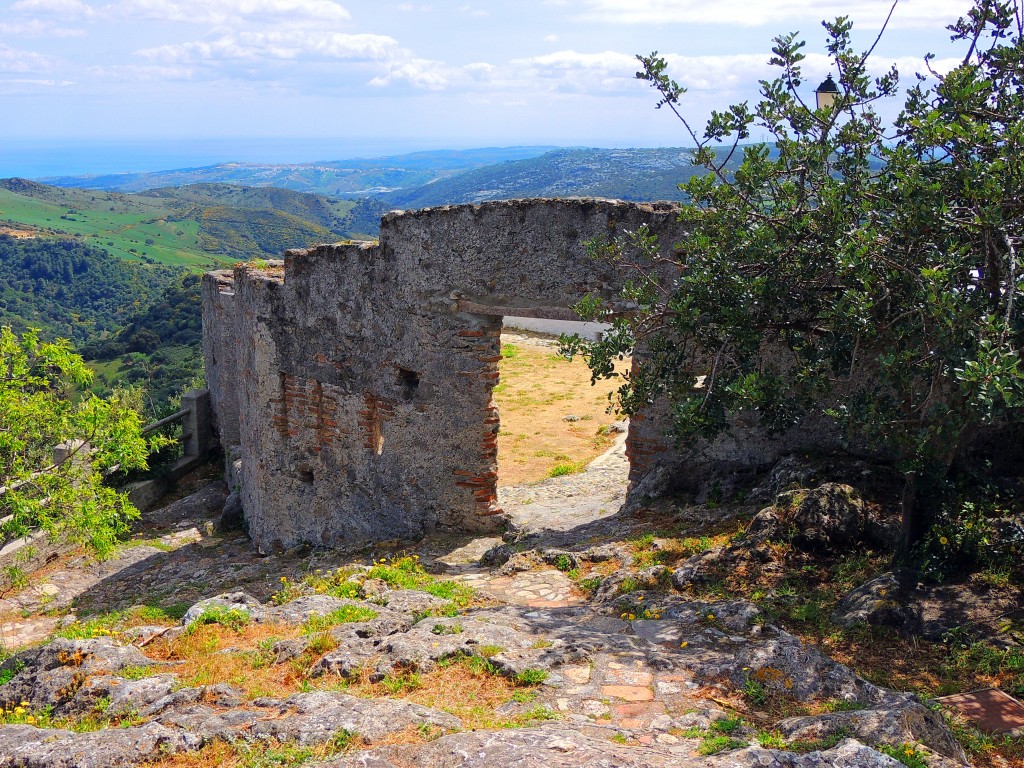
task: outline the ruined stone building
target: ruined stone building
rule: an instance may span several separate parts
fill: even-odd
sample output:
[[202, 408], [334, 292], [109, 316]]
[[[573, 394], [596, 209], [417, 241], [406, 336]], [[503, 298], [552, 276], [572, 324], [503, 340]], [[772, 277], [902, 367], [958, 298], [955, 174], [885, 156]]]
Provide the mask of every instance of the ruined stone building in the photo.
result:
[[[496, 496], [498, 413], [491, 395], [499, 376], [502, 315], [575, 318], [570, 308], [588, 293], [614, 298], [629, 276], [622, 268], [587, 256], [585, 241], [613, 237], [647, 224], [666, 249], [683, 237], [672, 205], [586, 200], [533, 200], [489, 203], [388, 214], [382, 221], [379, 243], [338, 244], [287, 252], [284, 261], [264, 268], [247, 265], [205, 276], [203, 304], [206, 370], [221, 442], [241, 456], [240, 490], [249, 531], [257, 545], [266, 551], [303, 543], [338, 546], [395, 538], [416, 538], [437, 527], [480, 532], [499, 530], [504, 521]], [[658, 418], [633, 417], [626, 442], [633, 494], [655, 487], [668, 470], [679, 471], [680, 461]], [[732, 445], [720, 448], [741, 463], [765, 447]]]

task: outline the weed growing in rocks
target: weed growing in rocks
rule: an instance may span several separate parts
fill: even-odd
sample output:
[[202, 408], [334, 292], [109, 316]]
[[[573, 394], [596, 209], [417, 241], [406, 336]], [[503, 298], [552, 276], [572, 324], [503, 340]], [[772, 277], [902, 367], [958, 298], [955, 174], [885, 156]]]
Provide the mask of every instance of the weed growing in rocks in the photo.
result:
[[787, 750], [800, 754], [802, 754], [830, 749], [838, 744], [850, 735], [849, 731], [843, 728], [840, 728], [833, 732], [818, 739], [799, 739], [789, 742], [787, 746]]
[[238, 632], [252, 622], [252, 616], [248, 611], [236, 608], [227, 608], [216, 605], [209, 605], [203, 611], [189, 626], [188, 631], [193, 632], [200, 626], [210, 624], [216, 624]]
[[779, 733], [775, 731], [760, 731], [757, 735], [757, 741], [760, 746], [767, 749], [783, 750], [787, 748], [787, 743], [784, 737]]
[[546, 670], [534, 669], [526, 669], [519, 673], [515, 678], [516, 685], [527, 686], [534, 686], [542, 684], [548, 678], [549, 674]]
[[1017, 765], [1024, 763], [1024, 737], [1005, 735], [994, 735], [982, 732], [967, 724], [962, 718], [946, 714], [945, 723], [968, 755], [974, 765], [996, 766]]
[[464, 630], [461, 624], [454, 623], [446, 625], [438, 623], [440, 624], [435, 624], [431, 630], [432, 634], [439, 635], [444, 635], [461, 634]]
[[[300, 580], [292, 580], [285, 576], [281, 577], [281, 588], [270, 598], [273, 604], [282, 605], [307, 594], [323, 594], [345, 599], [359, 599], [363, 597], [363, 584], [368, 580], [378, 580], [384, 582], [392, 589], [420, 590], [450, 602], [453, 606], [442, 615], [453, 615], [473, 601], [475, 594], [472, 588], [455, 581], [440, 579], [428, 573], [421, 564], [418, 555], [402, 554], [393, 557], [375, 560], [369, 568], [342, 568], [327, 572], [319, 569]], [[439, 615], [436, 609], [431, 613], [423, 613], [417, 620], [429, 615]]]
[[947, 677], [954, 680], [971, 681], [979, 680], [998, 687], [1016, 696], [1024, 696], [1024, 650], [1018, 647], [996, 648], [986, 644], [966, 642], [954, 636], [948, 636], [946, 644], [948, 654], [941, 668], [941, 672]]
[[176, 605], [169, 608], [157, 606], [139, 606], [123, 611], [115, 611], [91, 617], [83, 621], [76, 621], [54, 633], [54, 637], [61, 637], [69, 639], [93, 639], [98, 637], [115, 636], [133, 627], [146, 625], [171, 626], [177, 623], [184, 614], [188, 606]]
[[352, 605], [344, 605], [323, 616], [314, 614], [303, 624], [303, 634], [310, 635], [323, 632], [335, 626], [347, 623], [360, 622], [372, 620], [378, 616], [378, 612], [364, 606]]
[[879, 751], [899, 761], [909, 768], [928, 768], [928, 763], [925, 759], [923, 753], [919, 752], [915, 745], [907, 744], [900, 745], [880, 745], [878, 748]]
[[703, 756], [708, 756], [731, 750], [738, 749], [747, 746], [746, 742], [731, 738], [727, 736], [718, 735], [716, 736], [709, 736], [705, 738], [697, 749], [697, 754]]

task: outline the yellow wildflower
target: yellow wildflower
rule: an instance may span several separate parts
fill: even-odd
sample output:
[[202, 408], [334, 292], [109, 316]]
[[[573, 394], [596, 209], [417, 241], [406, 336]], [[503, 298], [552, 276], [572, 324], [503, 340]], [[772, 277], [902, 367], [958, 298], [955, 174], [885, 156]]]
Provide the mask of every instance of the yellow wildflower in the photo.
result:
[[32, 715], [28, 715], [24, 721], [28, 724], [33, 724], [36, 722], [36, 718]]
[[948, 541], [947, 537], [943, 536], [940, 536], [939, 539], [940, 544], [944, 546], [948, 545]]
[[689, 645], [688, 641], [685, 641], [681, 642], [679, 647], [681, 648], [685, 648]]
[[713, 613], [709, 613], [706, 618], [708, 619], [706, 620], [712, 621], [715, 619], [715, 615]]

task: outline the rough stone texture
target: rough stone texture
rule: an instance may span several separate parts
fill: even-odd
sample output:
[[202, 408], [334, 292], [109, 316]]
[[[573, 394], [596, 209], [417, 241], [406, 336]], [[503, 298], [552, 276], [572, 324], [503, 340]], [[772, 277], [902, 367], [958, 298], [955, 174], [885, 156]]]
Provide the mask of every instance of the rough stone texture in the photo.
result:
[[660, 768], [880, 768], [900, 768], [900, 763], [849, 738], [830, 750], [799, 755], [753, 747], [709, 757], [693, 757], [691, 747], [683, 747], [680, 754], [667, 749], [650, 750], [615, 744], [606, 737], [596, 737], [557, 726], [524, 730], [463, 733], [443, 737], [427, 745], [389, 748], [373, 752], [364, 752], [322, 763], [321, 768], [491, 768], [495, 766], [516, 766], [520, 768]]
[[19, 652], [0, 665], [0, 670], [16, 671], [15, 676], [5, 685], [0, 688], [0, 704], [6, 708], [26, 700], [34, 710], [51, 705], [56, 713], [61, 713], [91, 675], [116, 673], [128, 667], [147, 667], [155, 663], [135, 647], [124, 646], [109, 639], [71, 640], [59, 638], [41, 647]]
[[858, 739], [876, 744], [887, 744], [897, 746], [908, 743], [922, 742], [938, 753], [962, 763], [968, 762], [962, 748], [945, 726], [941, 713], [929, 709], [916, 701], [906, 700], [893, 706], [804, 717], [789, 718], [776, 724], [775, 729], [790, 741], [821, 739], [837, 732], [842, 731]]
[[273, 737], [283, 741], [291, 741], [304, 746], [325, 742], [342, 730], [357, 734], [369, 743], [376, 742], [393, 733], [423, 725], [435, 726], [447, 731], [462, 729], [461, 721], [452, 715], [397, 699], [362, 699], [340, 693], [319, 692], [293, 695], [282, 701], [271, 699], [256, 699], [252, 707], [265, 710], [250, 731], [254, 737]]
[[[382, 221], [379, 244], [361, 243], [289, 251], [284, 261], [261, 269], [248, 266], [208, 275], [204, 282], [204, 348], [210, 391], [223, 443], [230, 453], [237, 442], [243, 458], [241, 496], [249, 532], [262, 551], [282, 551], [301, 543], [342, 547], [391, 538], [418, 538], [434, 528], [495, 532], [504, 522], [496, 496], [497, 411], [491, 395], [498, 378], [500, 319], [505, 314], [572, 317], [570, 307], [589, 293], [613, 299], [630, 275], [625, 268], [589, 258], [584, 243], [648, 225], [667, 251], [684, 236], [673, 205], [593, 200], [532, 200], [498, 202], [388, 214]], [[757, 469], [800, 447], [824, 447], [831, 440], [817, 423], [780, 437], [761, 435], [755, 421], [741, 423], [712, 443], [689, 446], [683, 463], [664, 434], [668, 411], [656, 405], [631, 419], [625, 449], [630, 461], [631, 494], [638, 499], [666, 484], [701, 485], [708, 479], [708, 467]]]
[[957, 629], [970, 632], [974, 639], [986, 638], [998, 642], [1006, 642], [1007, 621], [1019, 621], [1024, 614], [1017, 589], [1013, 587], [994, 587], [976, 578], [964, 582], [929, 586], [918, 583], [917, 573], [907, 569], [897, 569], [881, 575], [854, 589], [838, 603], [831, 617], [838, 625], [849, 628], [859, 623], [892, 627], [905, 636], [919, 636], [934, 642], [942, 642], [950, 631]]
[[244, 526], [244, 511], [242, 505], [241, 496], [238, 491], [232, 491], [224, 502], [220, 516], [217, 519], [215, 525], [217, 531], [222, 533], [243, 528]]
[[865, 503], [856, 490], [849, 486], [835, 483], [826, 483], [814, 489], [793, 491], [782, 495], [776, 504], [776, 512], [784, 524], [794, 527], [793, 542], [798, 548], [819, 553], [830, 553], [844, 551], [863, 538], [868, 516]]
[[200, 746], [200, 737], [186, 732], [167, 728], [157, 723], [147, 723], [143, 726], [86, 733], [73, 733], [68, 731], [39, 729], [23, 725], [0, 726], [0, 768], [117, 768], [136, 765], [171, 754], [196, 749]]
[[858, 624], [893, 627], [908, 635], [918, 632], [921, 626], [921, 608], [914, 604], [917, 582], [917, 574], [905, 568], [883, 574], [854, 589], [839, 602], [832, 615], [833, 621], [845, 628], [851, 628]]
[[143, 513], [143, 517], [148, 523], [176, 527], [183, 522], [212, 517], [222, 509], [228, 496], [228, 489], [226, 483], [222, 481], [211, 483], [200, 490], [165, 507]]
[[[205, 374], [210, 393], [215, 428], [227, 455], [231, 456], [231, 448], [239, 445], [239, 403], [237, 395], [239, 369], [238, 364], [238, 344], [234, 284], [226, 273], [214, 273], [206, 276], [202, 286], [203, 318], [203, 339]], [[228, 478], [232, 490], [236, 490]]]
[[259, 621], [264, 619], [265, 610], [261, 603], [255, 598], [243, 591], [226, 593], [203, 600], [190, 607], [182, 619], [182, 625], [187, 626], [195, 622], [207, 611], [211, 609], [217, 609], [225, 611], [237, 611], [246, 613], [254, 621]]
[[172, 674], [162, 674], [135, 680], [129, 680], [113, 675], [96, 675], [89, 677], [66, 706], [62, 707], [62, 714], [68, 716], [85, 715], [95, 713], [101, 704], [105, 715], [114, 716], [135, 712], [171, 694], [177, 683], [177, 676]]

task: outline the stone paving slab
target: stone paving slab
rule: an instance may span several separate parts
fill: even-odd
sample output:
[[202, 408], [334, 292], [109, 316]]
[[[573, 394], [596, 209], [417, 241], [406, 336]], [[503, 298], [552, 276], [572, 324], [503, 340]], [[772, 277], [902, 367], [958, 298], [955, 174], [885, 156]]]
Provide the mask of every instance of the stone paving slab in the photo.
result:
[[980, 730], [991, 733], [1005, 733], [1015, 736], [1024, 735], [1024, 704], [999, 689], [991, 688], [939, 698], [935, 700], [945, 707], [961, 714]]

